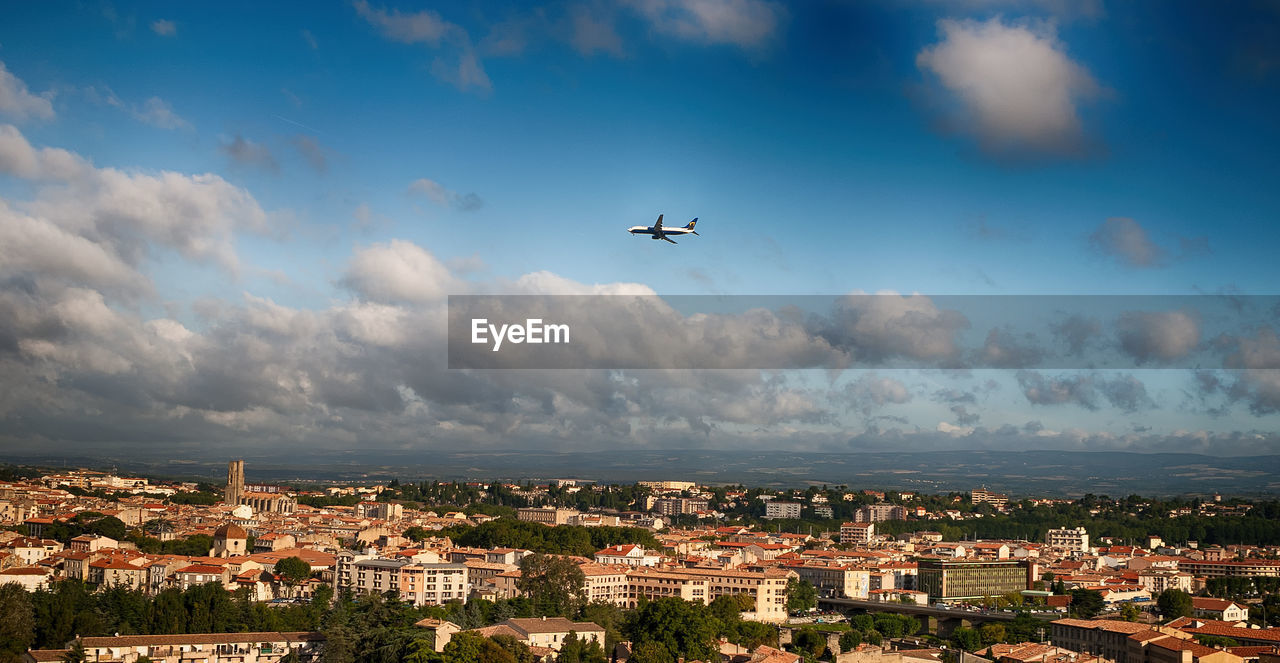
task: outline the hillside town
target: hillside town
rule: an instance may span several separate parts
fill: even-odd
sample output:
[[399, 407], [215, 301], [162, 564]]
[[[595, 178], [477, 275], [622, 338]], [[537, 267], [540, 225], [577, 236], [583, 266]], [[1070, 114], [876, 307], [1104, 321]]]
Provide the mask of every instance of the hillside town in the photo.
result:
[[[284, 611], [374, 596], [429, 616], [412, 622], [442, 661], [456, 654], [458, 637], [518, 643], [538, 660], [574, 660], [586, 660], [583, 647], [614, 660], [655, 658], [614, 626], [585, 619], [593, 605], [632, 615], [666, 599], [715, 608], [733, 600], [733, 623], [750, 623], [751, 638], [717, 638], [718, 661], [789, 663], [822, 659], [840, 663], [980, 660], [1037, 663], [1231, 663], [1279, 661], [1280, 545], [1167, 540], [1156, 533], [1122, 541], [1064, 521], [1035, 539], [956, 536], [956, 523], [994, 522], [1021, 509], [1085, 506], [1088, 513], [1155, 507], [1154, 501], [1009, 497], [978, 486], [967, 495], [933, 496], [840, 488], [772, 491], [659, 480], [621, 488], [572, 479], [541, 482], [295, 486], [246, 483], [244, 461], [231, 461], [219, 495], [199, 482], [162, 481], [87, 470], [37, 473], [0, 484], [0, 587], [32, 596], [50, 596], [71, 582], [93, 596], [122, 591], [149, 601], [216, 588], [243, 603]], [[197, 632], [182, 624], [165, 632], [81, 634], [38, 648], [33, 634], [24, 639], [21, 660], [189, 661], [335, 660], [325, 630]], [[1253, 504], [1212, 496], [1159, 517], [1245, 518]], [[454, 498], [446, 511], [415, 500], [433, 489]], [[498, 494], [528, 506], [494, 505]]]

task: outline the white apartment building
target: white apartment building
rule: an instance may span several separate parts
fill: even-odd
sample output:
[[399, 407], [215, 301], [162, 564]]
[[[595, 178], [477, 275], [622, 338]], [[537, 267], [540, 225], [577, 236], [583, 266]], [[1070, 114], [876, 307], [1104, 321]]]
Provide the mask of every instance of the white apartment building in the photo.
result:
[[799, 519], [801, 515], [802, 504], [793, 502], [783, 502], [771, 501], [766, 504], [766, 512], [764, 517], [768, 519]]
[[840, 531], [840, 542], [843, 544], [869, 544], [874, 534], [874, 523], [868, 522], [846, 522], [842, 524]]
[[399, 567], [399, 590], [401, 598], [415, 606], [430, 605], [442, 605], [451, 601], [459, 601], [466, 602], [470, 593], [469, 572], [468, 565], [461, 563], [413, 563]]
[[1090, 548], [1088, 532], [1083, 526], [1074, 528], [1051, 529], [1047, 531], [1045, 540], [1047, 545], [1081, 553], [1088, 552]]

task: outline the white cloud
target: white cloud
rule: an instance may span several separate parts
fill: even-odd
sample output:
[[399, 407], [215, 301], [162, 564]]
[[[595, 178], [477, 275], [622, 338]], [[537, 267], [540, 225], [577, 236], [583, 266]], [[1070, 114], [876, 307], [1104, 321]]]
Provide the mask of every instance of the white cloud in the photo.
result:
[[1146, 230], [1136, 221], [1130, 218], [1114, 217], [1108, 219], [1089, 236], [1090, 244], [1098, 251], [1132, 267], [1147, 268], [1160, 266], [1165, 260], [1165, 251], [1152, 240]]
[[95, 87], [85, 88], [84, 92], [87, 98], [93, 102], [105, 104], [121, 110], [127, 113], [136, 120], [159, 128], [168, 129], [191, 128], [190, 123], [176, 113], [169, 103], [157, 96], [151, 97], [141, 104], [131, 103], [126, 102], [116, 95], [113, 90], [104, 86], [101, 91]]
[[177, 30], [177, 26], [172, 20], [162, 19], [157, 19], [150, 24], [152, 31], [161, 36], [165, 36], [169, 37], [176, 36]]
[[45, 120], [52, 119], [55, 113], [51, 101], [52, 94], [36, 95], [29, 93], [26, 83], [8, 71], [4, 63], [0, 61], [0, 112], [20, 121], [32, 117]]
[[451, 206], [462, 211], [474, 211], [483, 207], [484, 200], [474, 193], [460, 194], [447, 188], [435, 181], [427, 178], [420, 178], [410, 183], [408, 190], [409, 194], [423, 195], [435, 204], [443, 206]]
[[974, 134], [985, 151], [1001, 155], [1036, 154], [1077, 155], [1087, 152], [1087, 141], [1079, 114], [1080, 104], [1098, 96], [1103, 90], [1088, 71], [1068, 56], [1052, 23], [1040, 22], [1005, 23], [999, 16], [983, 22], [945, 19], [938, 22], [942, 40], [917, 54], [917, 67], [936, 76], [941, 85], [955, 98], [955, 112], [951, 120], [956, 130]]
[[622, 41], [615, 28], [612, 15], [593, 12], [586, 6], [578, 6], [571, 11], [571, 21], [572, 29], [570, 41], [574, 48], [582, 55], [589, 56], [597, 52], [607, 53], [620, 58], [623, 54]]
[[279, 166], [270, 149], [265, 146], [247, 139], [237, 133], [231, 141], [225, 141], [219, 145], [219, 150], [226, 155], [235, 163], [241, 165], [260, 167], [272, 171], [279, 171]]
[[436, 58], [433, 62], [431, 70], [433, 76], [464, 91], [473, 90], [484, 94], [492, 89], [492, 84], [473, 46], [469, 34], [460, 26], [444, 19], [436, 12], [429, 10], [409, 13], [372, 7], [366, 0], [358, 0], [353, 4], [358, 14], [382, 33], [387, 39], [406, 44], [424, 44], [434, 47], [447, 47], [446, 54]]
[[432, 254], [414, 243], [402, 240], [393, 240], [388, 243], [376, 245], [357, 251], [351, 260], [341, 283], [368, 301], [384, 303], [417, 303], [438, 302], [459, 285], [446, 266]]
[[434, 60], [431, 69], [433, 76], [440, 80], [455, 86], [460, 90], [465, 91], [472, 89], [482, 92], [489, 92], [493, 85], [474, 51], [468, 48], [461, 51], [454, 62], [450, 62], [443, 57], [439, 57]]
[[751, 49], [763, 47], [774, 37], [786, 15], [786, 11], [781, 4], [764, 0], [630, 0], [630, 4], [646, 18], [659, 31], [689, 40], [732, 45]]
[[458, 27], [441, 18], [439, 14], [430, 10], [411, 13], [402, 13], [398, 10], [388, 10], [373, 7], [364, 0], [358, 0], [353, 4], [360, 16], [380, 30], [384, 36], [395, 41], [412, 44], [424, 42], [433, 45], [438, 45], [448, 32]]
[[1141, 365], [1148, 362], [1171, 362], [1185, 357], [1195, 350], [1201, 339], [1200, 323], [1195, 316], [1183, 311], [1151, 312], [1129, 311], [1120, 316], [1117, 327], [1121, 348]]
[[79, 156], [60, 148], [34, 148], [16, 127], [9, 125], [0, 125], [0, 173], [33, 180], [68, 180], [83, 174], [89, 167], [88, 163]]

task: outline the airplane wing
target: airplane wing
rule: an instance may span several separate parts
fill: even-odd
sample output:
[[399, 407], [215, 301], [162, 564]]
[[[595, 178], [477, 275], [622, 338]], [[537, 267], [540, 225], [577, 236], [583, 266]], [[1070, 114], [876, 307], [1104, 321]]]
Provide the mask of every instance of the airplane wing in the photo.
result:
[[661, 235], [661, 239], [663, 239], [673, 244], [678, 244], [675, 242], [666, 235], [664, 234], [665, 235]]
[[653, 229], [656, 231], [661, 232], [663, 223], [663, 214], [660, 214], [655, 224]]

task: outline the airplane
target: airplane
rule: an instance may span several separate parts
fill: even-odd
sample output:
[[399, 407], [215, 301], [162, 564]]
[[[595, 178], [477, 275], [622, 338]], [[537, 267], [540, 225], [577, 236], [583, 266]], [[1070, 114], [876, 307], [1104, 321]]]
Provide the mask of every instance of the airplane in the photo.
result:
[[668, 235], [682, 235], [689, 234], [698, 235], [694, 228], [699, 218], [695, 218], [683, 227], [663, 228], [663, 215], [660, 214], [654, 226], [633, 226], [627, 230], [634, 235], [651, 235], [653, 240], [664, 240], [677, 245]]

